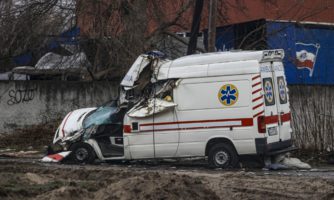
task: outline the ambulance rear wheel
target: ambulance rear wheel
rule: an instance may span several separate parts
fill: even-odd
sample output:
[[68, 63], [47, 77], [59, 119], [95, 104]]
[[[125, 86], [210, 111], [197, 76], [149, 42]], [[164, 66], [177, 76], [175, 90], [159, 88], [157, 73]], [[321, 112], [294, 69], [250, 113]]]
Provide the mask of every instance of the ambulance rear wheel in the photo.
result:
[[73, 162], [82, 164], [83, 163], [93, 163], [95, 159], [96, 156], [94, 151], [92, 147], [88, 144], [84, 143], [76, 143], [72, 145], [70, 149], [71, 153], [71, 157]]
[[210, 167], [213, 168], [234, 168], [238, 166], [239, 160], [238, 156], [235, 150], [230, 144], [220, 143], [221, 144], [216, 144], [210, 148], [208, 155], [208, 162]]

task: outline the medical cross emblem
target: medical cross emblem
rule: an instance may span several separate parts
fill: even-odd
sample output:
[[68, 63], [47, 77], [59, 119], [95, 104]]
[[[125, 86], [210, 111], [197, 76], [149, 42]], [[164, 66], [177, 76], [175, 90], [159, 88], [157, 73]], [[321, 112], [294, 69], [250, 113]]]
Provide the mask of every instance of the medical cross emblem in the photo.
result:
[[218, 96], [219, 100], [222, 104], [226, 106], [230, 106], [236, 103], [238, 99], [238, 91], [236, 87], [234, 85], [230, 84], [225, 84], [227, 85], [222, 86], [219, 91]]
[[287, 96], [286, 87], [285, 83], [284, 78], [283, 76], [279, 77], [277, 79], [278, 84], [279, 94], [280, 103], [283, 104], [287, 103]]
[[272, 86], [270, 82], [268, 80], [265, 84], [265, 92], [266, 100], [267, 98], [268, 102], [272, 102], [273, 100], [273, 95]]
[[279, 91], [281, 99], [284, 101], [286, 97], [285, 87], [284, 83], [282, 79], [280, 79], [279, 84]]

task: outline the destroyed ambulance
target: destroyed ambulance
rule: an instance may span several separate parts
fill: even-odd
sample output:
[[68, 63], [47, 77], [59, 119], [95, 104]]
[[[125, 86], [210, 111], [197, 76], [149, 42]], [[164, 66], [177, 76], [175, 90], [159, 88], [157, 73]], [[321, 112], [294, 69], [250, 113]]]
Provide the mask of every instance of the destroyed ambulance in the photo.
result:
[[220, 52], [186, 56], [173, 60], [165, 59], [160, 53], [156, 52], [139, 56], [122, 81], [119, 99], [99, 108], [80, 109], [68, 114], [59, 127], [54, 138], [53, 145], [59, 147], [58, 151], [71, 151], [69, 158], [78, 162], [91, 162], [96, 158], [103, 160], [114, 160], [153, 159], [197, 157], [206, 157], [210, 166], [218, 168], [237, 167], [240, 156], [249, 155], [270, 156], [284, 153], [295, 149], [292, 144], [291, 136], [289, 99], [282, 61], [284, 54], [283, 50]]

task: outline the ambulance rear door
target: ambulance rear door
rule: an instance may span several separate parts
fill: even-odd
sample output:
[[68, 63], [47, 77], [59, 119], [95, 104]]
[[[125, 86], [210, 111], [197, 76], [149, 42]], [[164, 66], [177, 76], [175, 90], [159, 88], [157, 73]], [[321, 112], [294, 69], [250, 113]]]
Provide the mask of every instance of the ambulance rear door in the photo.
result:
[[276, 96], [276, 102], [278, 113], [278, 117], [279, 133], [280, 141], [283, 141], [291, 139], [291, 129], [290, 122], [291, 116], [289, 102], [288, 92], [284, 70], [283, 63], [278, 61], [276, 61], [272, 63], [273, 73], [273, 82], [275, 90]]
[[277, 98], [276, 99], [277, 93], [275, 88], [276, 84], [275, 83], [276, 79], [275, 79], [273, 70], [272, 66], [272, 62], [265, 62], [260, 64], [260, 68], [262, 81], [262, 86], [264, 93], [264, 103], [265, 109], [264, 114], [264, 118], [266, 126], [267, 141], [268, 144], [281, 141], [280, 140], [280, 136], [278, 115]]

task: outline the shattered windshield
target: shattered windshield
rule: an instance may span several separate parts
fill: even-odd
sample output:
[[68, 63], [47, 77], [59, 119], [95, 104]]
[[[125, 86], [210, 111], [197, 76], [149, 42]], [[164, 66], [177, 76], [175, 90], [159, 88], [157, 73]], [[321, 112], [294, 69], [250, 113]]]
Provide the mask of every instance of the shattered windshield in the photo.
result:
[[87, 128], [94, 124], [94, 125], [98, 125], [114, 123], [115, 119], [113, 116], [117, 111], [118, 110], [116, 104], [112, 102], [108, 102], [107, 104], [98, 108], [86, 117], [84, 121], [83, 122], [83, 128]]

